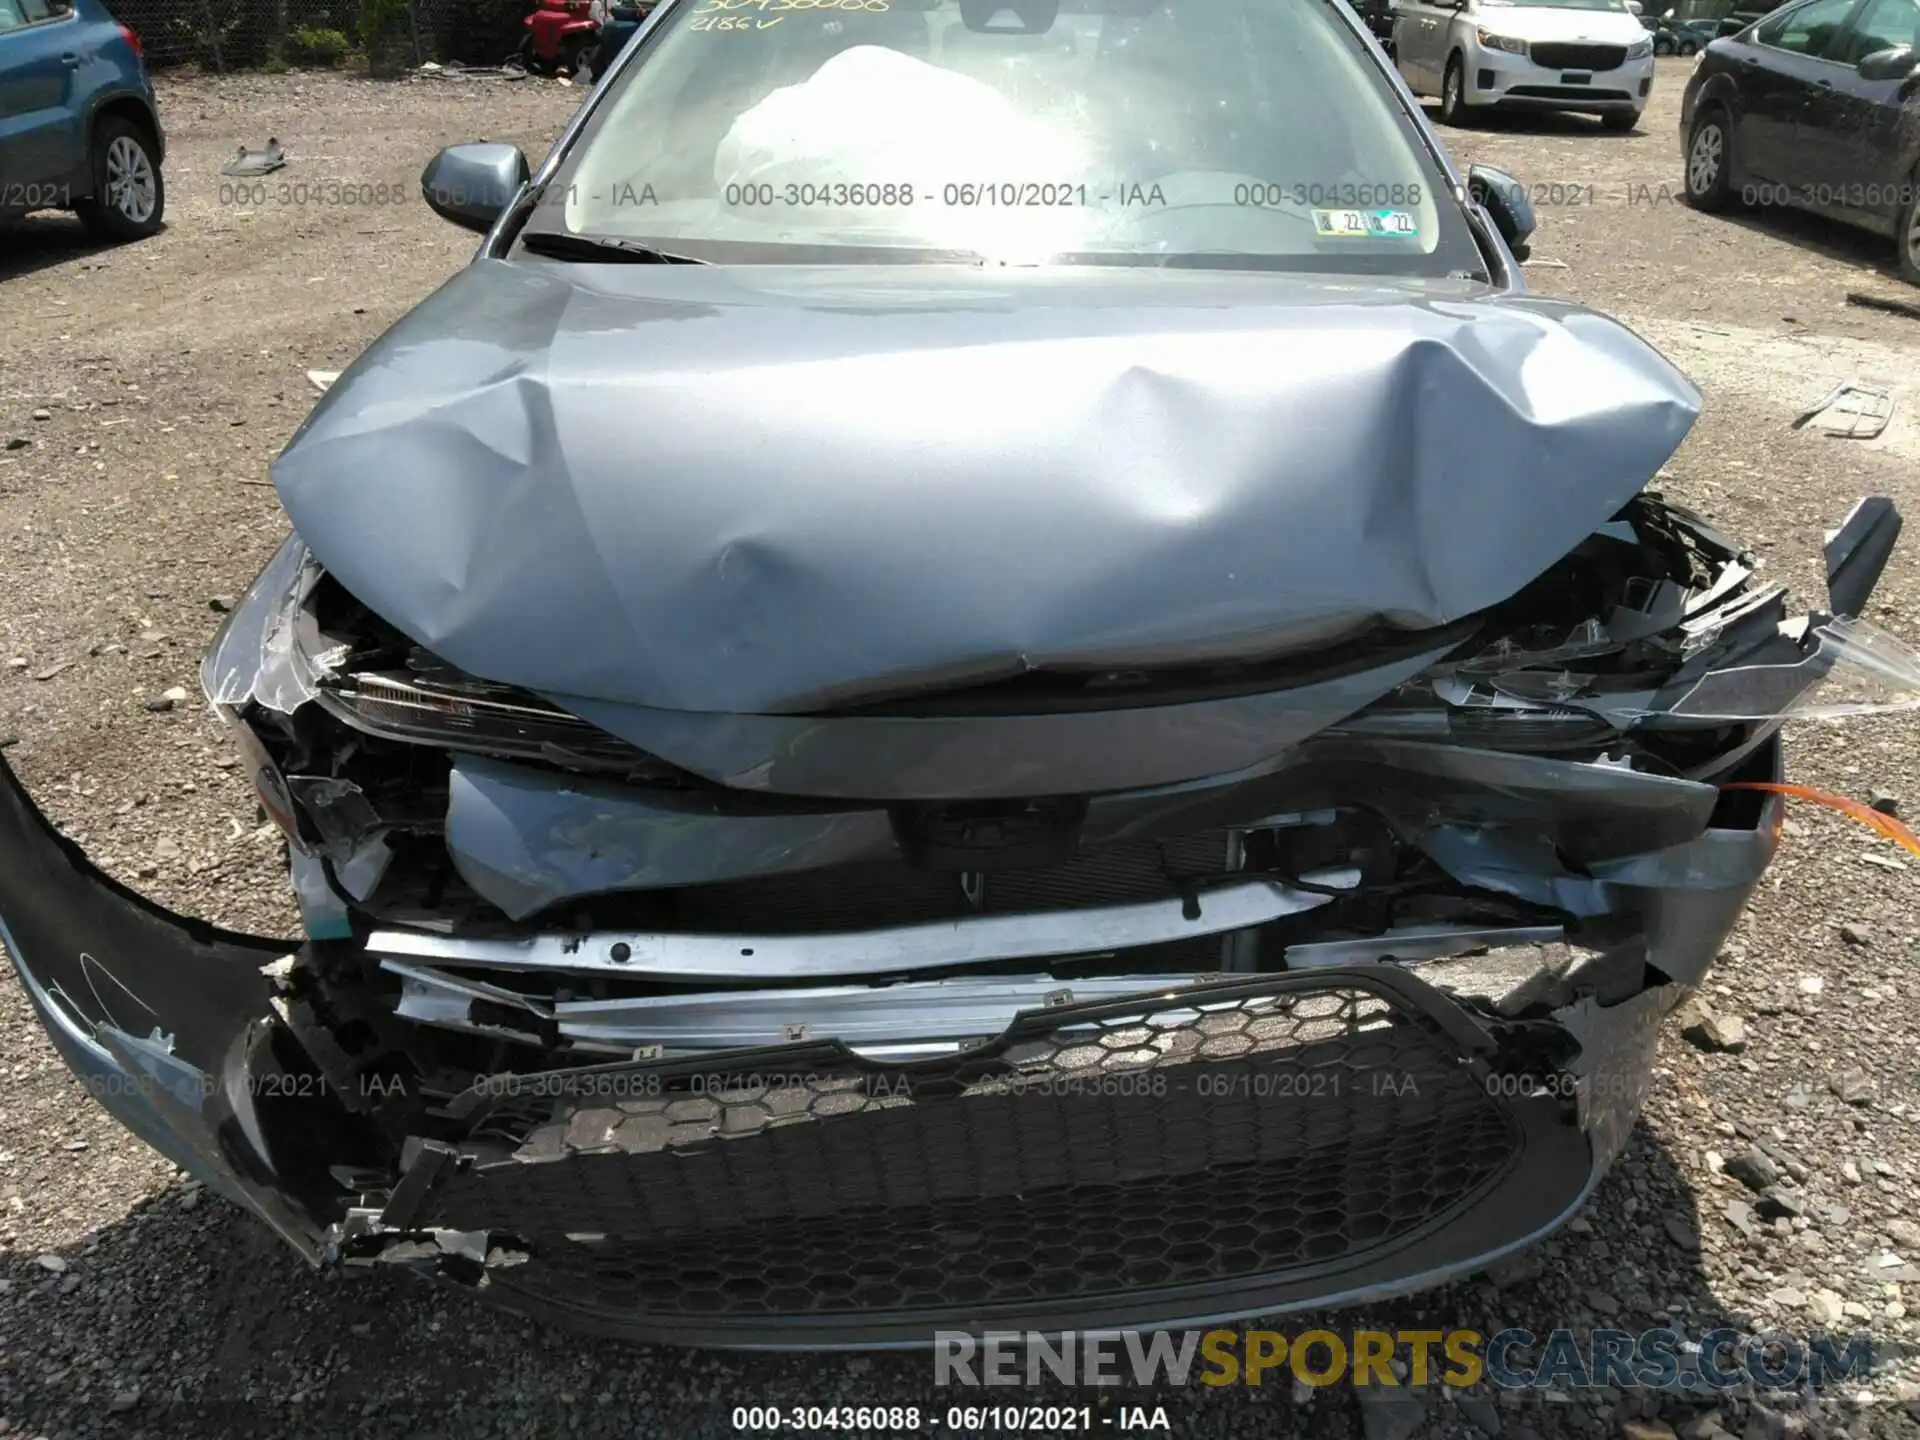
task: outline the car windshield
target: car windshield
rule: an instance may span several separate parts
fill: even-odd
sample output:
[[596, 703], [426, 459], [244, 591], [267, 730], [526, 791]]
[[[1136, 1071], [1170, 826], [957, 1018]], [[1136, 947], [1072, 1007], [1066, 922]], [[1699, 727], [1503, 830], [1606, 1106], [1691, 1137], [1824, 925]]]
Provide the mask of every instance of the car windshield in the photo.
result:
[[614, 238], [701, 260], [785, 262], [954, 259], [1008, 263], [1203, 264], [1416, 275], [1483, 274], [1485, 266], [1447, 182], [1360, 36], [1323, 0], [675, 0], [597, 106], [523, 232]]

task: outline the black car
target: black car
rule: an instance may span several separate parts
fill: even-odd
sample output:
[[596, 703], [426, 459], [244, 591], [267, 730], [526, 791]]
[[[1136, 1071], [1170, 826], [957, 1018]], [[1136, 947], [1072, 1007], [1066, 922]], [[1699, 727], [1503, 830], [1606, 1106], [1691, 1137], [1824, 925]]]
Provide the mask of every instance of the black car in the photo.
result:
[[1394, 43], [1395, 5], [1394, 0], [1354, 0], [1354, 8], [1366, 27], [1378, 40], [1390, 58], [1394, 55]]
[[1897, 239], [1900, 275], [1920, 285], [1920, 0], [1801, 0], [1709, 45], [1689, 80], [1683, 98], [1681, 128], [1686, 194], [1699, 209], [1716, 210], [1739, 204], [1787, 205], [1825, 214]]
[[1654, 53], [1659, 56], [1669, 55], [1692, 56], [1702, 50], [1718, 34], [1718, 21], [1676, 20], [1667, 15], [1648, 23], [1654, 40]]

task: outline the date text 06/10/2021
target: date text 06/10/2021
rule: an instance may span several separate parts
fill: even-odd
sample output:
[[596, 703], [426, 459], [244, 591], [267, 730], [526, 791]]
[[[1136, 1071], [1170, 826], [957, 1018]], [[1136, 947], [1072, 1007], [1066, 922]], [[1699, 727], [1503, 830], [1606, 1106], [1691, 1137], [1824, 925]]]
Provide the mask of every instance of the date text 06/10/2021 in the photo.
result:
[[1127, 1405], [1108, 1407], [1008, 1403], [996, 1405], [956, 1405], [937, 1410], [910, 1405], [790, 1406], [768, 1405], [735, 1406], [730, 1421], [735, 1432], [765, 1434], [850, 1432], [857, 1435], [924, 1432], [957, 1438], [1025, 1431], [1047, 1436], [1115, 1432], [1170, 1436], [1173, 1422], [1165, 1405]]

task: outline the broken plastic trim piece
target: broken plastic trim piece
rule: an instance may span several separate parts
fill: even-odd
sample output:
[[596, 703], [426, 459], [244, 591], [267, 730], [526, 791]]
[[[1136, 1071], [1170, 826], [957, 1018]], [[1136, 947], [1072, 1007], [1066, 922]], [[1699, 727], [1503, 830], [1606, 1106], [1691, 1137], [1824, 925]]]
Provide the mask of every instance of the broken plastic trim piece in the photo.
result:
[[[549, 1030], [583, 1048], [624, 1055], [657, 1045], [667, 1055], [789, 1044], [827, 1036], [868, 1057], [899, 1061], [940, 1055], [1004, 1031], [1024, 1011], [1193, 990], [1211, 977], [1173, 974], [1061, 979], [1048, 975], [996, 976], [870, 986], [708, 992], [544, 1003], [505, 989], [433, 969], [387, 960], [381, 966], [404, 981], [398, 1015], [420, 1022], [539, 1045], [536, 1028]], [[524, 1011], [525, 1021], [488, 1021], [475, 1002]]]
[[998, 915], [860, 931], [789, 935], [736, 935], [673, 933], [551, 934], [509, 939], [458, 938], [398, 930], [375, 931], [366, 947], [375, 957], [527, 971], [549, 970], [691, 980], [745, 980], [885, 974], [940, 967], [1072, 955], [1092, 955], [1240, 930], [1320, 907], [1360, 882], [1360, 872], [1349, 868], [1319, 872], [1301, 878], [1330, 887], [1321, 894], [1264, 879], [1199, 892], [1200, 917], [1188, 918], [1186, 898], [1031, 914]]
[[1858, 617], [1882, 575], [1904, 524], [1891, 499], [1880, 495], [1863, 498], [1828, 538], [1824, 550], [1830, 600], [1837, 615]]
[[1490, 948], [1549, 943], [1563, 939], [1562, 926], [1513, 927], [1443, 926], [1398, 927], [1375, 936], [1288, 946], [1285, 955], [1288, 970], [1382, 961], [1412, 962], [1454, 957]]
[[1809, 625], [1810, 640], [1799, 659], [1789, 664], [1736, 666], [1709, 672], [1666, 713], [1694, 719], [1740, 722], [1831, 720], [1920, 709], [1920, 655], [1894, 634], [1868, 622], [1841, 616], [1792, 623]]

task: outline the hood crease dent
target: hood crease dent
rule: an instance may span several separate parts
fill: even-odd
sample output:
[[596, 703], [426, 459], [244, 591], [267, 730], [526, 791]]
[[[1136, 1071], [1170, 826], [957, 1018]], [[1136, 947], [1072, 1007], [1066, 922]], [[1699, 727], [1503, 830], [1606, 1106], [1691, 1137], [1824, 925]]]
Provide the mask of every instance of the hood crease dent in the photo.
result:
[[471, 674], [561, 697], [666, 711], [797, 716], [910, 690], [985, 682], [1033, 669], [1140, 668], [1274, 657], [1334, 642], [1374, 625], [1435, 629], [1508, 598], [1614, 515], [1672, 455], [1698, 415], [1698, 392], [1628, 329], [1576, 306], [1460, 282], [1184, 271], [533, 265], [479, 260], [376, 342], [329, 390], [272, 470], [294, 528], [340, 584], [416, 641]]

